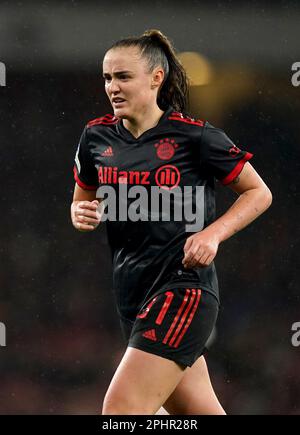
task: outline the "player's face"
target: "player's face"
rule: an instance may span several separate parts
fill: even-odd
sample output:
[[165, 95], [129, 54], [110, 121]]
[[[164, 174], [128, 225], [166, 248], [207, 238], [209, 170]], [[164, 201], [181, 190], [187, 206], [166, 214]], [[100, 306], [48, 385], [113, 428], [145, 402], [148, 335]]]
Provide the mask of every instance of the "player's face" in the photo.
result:
[[120, 118], [134, 119], [139, 115], [146, 112], [152, 104], [156, 104], [156, 93], [151, 86], [152, 74], [147, 71], [147, 62], [145, 58], [141, 57], [138, 47], [125, 47], [123, 48], [117, 48], [109, 50], [106, 54], [103, 61], [103, 75], [105, 79], [105, 90], [112, 105], [114, 111], [114, 115]]

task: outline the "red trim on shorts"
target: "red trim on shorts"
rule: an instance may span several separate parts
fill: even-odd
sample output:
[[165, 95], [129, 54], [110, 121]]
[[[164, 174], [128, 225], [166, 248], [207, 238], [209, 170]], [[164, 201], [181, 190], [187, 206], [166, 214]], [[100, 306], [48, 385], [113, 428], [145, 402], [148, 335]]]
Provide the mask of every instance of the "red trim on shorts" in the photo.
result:
[[167, 297], [158, 316], [156, 320], [156, 324], [161, 325], [172, 301], [174, 297], [174, 293], [170, 291], [165, 292], [165, 294]]
[[182, 303], [167, 333], [163, 340], [163, 343], [166, 344], [179, 318], [188, 300], [190, 292], [190, 289], [186, 289], [186, 293], [185, 295]]
[[245, 164], [245, 163], [253, 157], [253, 154], [247, 152], [242, 160], [240, 160], [232, 171], [223, 179], [221, 181], [222, 184], [225, 185], [229, 184], [231, 182], [239, 175]]
[[180, 335], [175, 343], [174, 347], [177, 348], [191, 323], [193, 319], [197, 308], [201, 297], [201, 291], [199, 288], [197, 291], [197, 298], [195, 304], [185, 325]]
[[98, 186], [91, 186], [87, 185], [84, 183], [79, 179], [77, 169], [75, 165], [74, 164], [73, 170], [74, 174], [74, 178], [76, 182], [82, 189], [86, 190], [90, 190], [90, 191], [99, 189], [98, 188]]
[[192, 289], [192, 294], [188, 305], [178, 325], [174, 334], [169, 343], [169, 346], [172, 346], [177, 337], [181, 330], [185, 321], [185, 320], [189, 313], [190, 309], [191, 309], [196, 296], [196, 290], [194, 289]]

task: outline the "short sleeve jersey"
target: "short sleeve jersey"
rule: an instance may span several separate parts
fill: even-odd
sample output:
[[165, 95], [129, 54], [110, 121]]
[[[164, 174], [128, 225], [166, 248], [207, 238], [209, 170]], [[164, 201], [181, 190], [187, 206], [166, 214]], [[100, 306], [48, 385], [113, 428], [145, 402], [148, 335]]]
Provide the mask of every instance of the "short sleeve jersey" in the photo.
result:
[[[219, 300], [218, 282], [214, 262], [207, 267], [183, 268], [182, 261], [184, 254], [183, 248], [187, 238], [196, 232], [186, 225], [192, 221], [182, 211], [182, 219], [177, 219], [170, 213], [163, 219], [163, 206], [155, 210], [155, 220], [151, 211], [151, 195], [154, 188], [166, 192], [180, 192], [176, 200], [170, 195], [170, 210], [174, 210], [174, 204], [180, 197], [183, 210], [185, 200], [190, 199], [192, 209], [202, 213], [203, 223], [200, 230], [215, 221], [215, 181], [219, 180], [224, 185], [231, 183], [240, 173], [245, 163], [252, 157], [251, 153], [239, 149], [227, 136], [223, 131], [202, 120], [190, 118], [170, 107], [162, 116], [157, 125], [136, 138], [124, 127], [122, 120], [109, 114], [89, 122], [84, 128], [75, 157], [74, 176], [77, 183], [82, 189], [101, 191], [101, 187], [112, 187], [116, 193], [116, 202], [126, 208], [128, 212], [127, 216], [120, 218], [119, 210], [116, 215], [116, 219], [106, 220], [107, 234], [112, 256], [113, 276], [113, 286], [116, 297], [119, 316], [133, 321], [144, 301], [160, 289], [171, 289], [180, 285], [198, 287], [211, 293]], [[142, 189], [148, 196], [148, 210], [140, 218], [130, 219], [129, 207], [133, 207], [138, 197], [135, 189]], [[128, 193], [126, 204], [124, 200], [124, 191]]]

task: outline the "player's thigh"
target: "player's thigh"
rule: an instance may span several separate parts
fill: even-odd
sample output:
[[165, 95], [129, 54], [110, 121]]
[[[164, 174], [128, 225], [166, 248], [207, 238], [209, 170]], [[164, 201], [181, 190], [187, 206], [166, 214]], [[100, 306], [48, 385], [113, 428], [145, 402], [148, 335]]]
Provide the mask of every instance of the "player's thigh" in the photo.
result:
[[205, 360], [202, 355], [193, 365], [191, 368], [186, 369], [184, 375], [174, 391], [163, 405], [167, 412], [174, 415], [178, 414], [187, 415], [224, 415], [225, 411], [220, 404], [213, 389]]
[[172, 393], [184, 375], [184, 369], [180, 365], [173, 361], [132, 347], [128, 347], [106, 393], [103, 406], [103, 414], [154, 414]]

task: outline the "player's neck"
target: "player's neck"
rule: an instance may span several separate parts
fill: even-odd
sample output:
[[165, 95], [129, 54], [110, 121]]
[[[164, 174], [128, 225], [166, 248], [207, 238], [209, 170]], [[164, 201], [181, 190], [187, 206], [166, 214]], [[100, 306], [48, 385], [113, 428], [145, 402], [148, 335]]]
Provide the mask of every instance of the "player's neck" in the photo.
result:
[[159, 107], [158, 107], [153, 110], [140, 113], [136, 118], [128, 119], [123, 119], [123, 124], [126, 129], [129, 130], [132, 135], [136, 138], [140, 136], [146, 131], [156, 126], [164, 113]]

